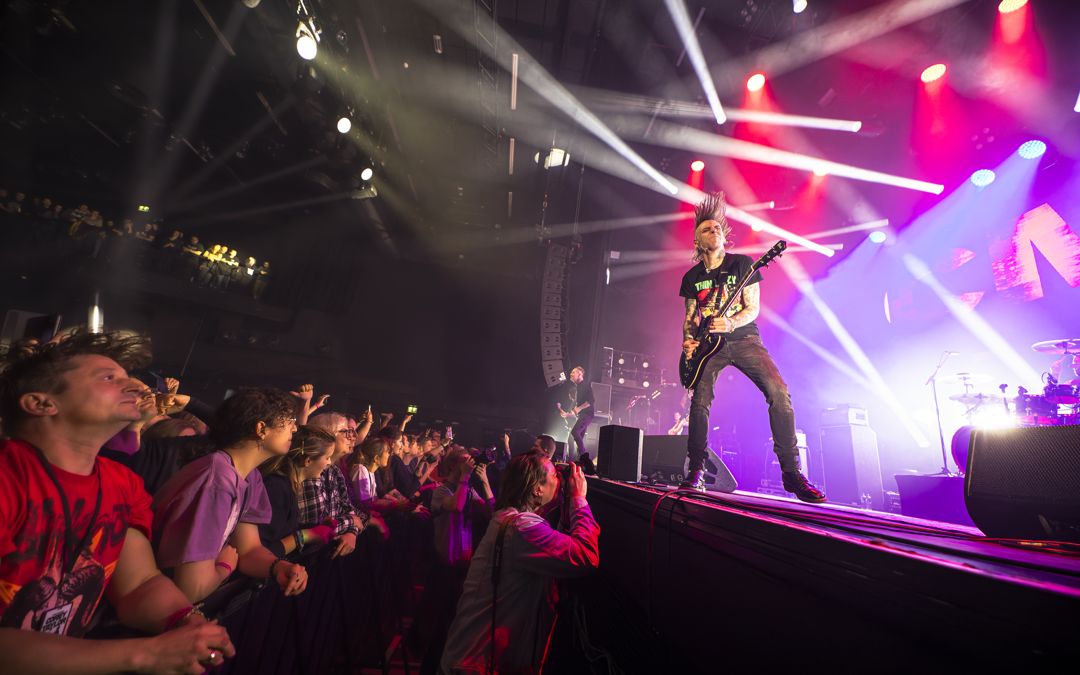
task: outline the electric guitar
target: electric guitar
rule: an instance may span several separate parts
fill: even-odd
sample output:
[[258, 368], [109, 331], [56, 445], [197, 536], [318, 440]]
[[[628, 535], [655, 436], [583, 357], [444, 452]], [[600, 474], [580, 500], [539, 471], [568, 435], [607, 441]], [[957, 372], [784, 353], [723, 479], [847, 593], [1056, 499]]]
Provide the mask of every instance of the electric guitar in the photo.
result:
[[699, 344], [688, 357], [685, 352], [680, 354], [679, 373], [681, 384], [688, 389], [694, 388], [700, 379], [705, 364], [720, 348], [725, 340], [724, 334], [708, 332], [711, 317], [725, 315], [755, 272], [771, 263], [774, 259], [782, 255], [787, 246], [787, 242], [782, 240], [777, 243], [752, 264], [750, 269], [718, 309], [716, 305], [721, 284], [715, 283], [705, 301], [698, 309], [699, 321], [693, 337]]

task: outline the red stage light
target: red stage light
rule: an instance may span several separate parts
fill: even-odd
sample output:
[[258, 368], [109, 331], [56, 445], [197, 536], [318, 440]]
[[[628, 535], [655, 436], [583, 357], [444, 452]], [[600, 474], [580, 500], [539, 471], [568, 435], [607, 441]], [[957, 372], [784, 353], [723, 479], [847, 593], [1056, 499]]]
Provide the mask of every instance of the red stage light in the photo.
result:
[[945, 75], [947, 68], [945, 64], [939, 63], [928, 67], [923, 71], [920, 77], [923, 83], [930, 83], [938, 80]]
[[753, 92], [759, 91], [764, 87], [766, 78], [764, 74], [760, 73], [755, 73], [748, 79], [746, 84], [748, 91]]
[[694, 160], [690, 166], [692, 171], [696, 173], [703, 171], [705, 165], [704, 161], [700, 160]]
[[1022, 8], [1027, 4], [1028, 0], [1002, 0], [998, 6], [998, 11], [1003, 14], [1007, 14], [1018, 10]]

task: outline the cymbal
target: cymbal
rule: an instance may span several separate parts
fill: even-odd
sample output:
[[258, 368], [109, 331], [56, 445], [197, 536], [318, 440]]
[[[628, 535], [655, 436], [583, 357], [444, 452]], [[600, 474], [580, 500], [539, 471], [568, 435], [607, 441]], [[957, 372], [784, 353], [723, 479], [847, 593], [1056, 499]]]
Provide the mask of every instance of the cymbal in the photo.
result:
[[977, 393], [971, 393], [967, 394], [958, 394], [948, 396], [949, 400], [953, 400], [968, 406], [976, 406], [988, 403], [998, 402], [1002, 399], [999, 394]]
[[1056, 354], [1076, 354], [1080, 353], [1080, 338], [1073, 338], [1071, 339], [1049, 340], [1034, 343], [1031, 348], [1036, 352]]
[[970, 384], [978, 382], [990, 382], [992, 379], [990, 375], [981, 373], [959, 372], [958, 373], [943, 375], [938, 378], [940, 381], [951, 382], [960, 382], [966, 384]]

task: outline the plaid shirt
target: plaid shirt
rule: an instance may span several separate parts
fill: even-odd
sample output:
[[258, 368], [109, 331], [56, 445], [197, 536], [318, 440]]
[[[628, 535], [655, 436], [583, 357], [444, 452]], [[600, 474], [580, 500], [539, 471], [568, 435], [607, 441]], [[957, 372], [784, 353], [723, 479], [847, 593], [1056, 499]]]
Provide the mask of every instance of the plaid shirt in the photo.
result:
[[360, 534], [352, 520], [352, 516], [362, 517], [355, 510], [348, 496], [345, 477], [337, 466], [331, 464], [319, 478], [303, 480], [302, 494], [299, 500], [300, 521], [301, 527], [311, 527], [332, 518], [338, 522], [334, 535], [340, 535], [348, 532]]

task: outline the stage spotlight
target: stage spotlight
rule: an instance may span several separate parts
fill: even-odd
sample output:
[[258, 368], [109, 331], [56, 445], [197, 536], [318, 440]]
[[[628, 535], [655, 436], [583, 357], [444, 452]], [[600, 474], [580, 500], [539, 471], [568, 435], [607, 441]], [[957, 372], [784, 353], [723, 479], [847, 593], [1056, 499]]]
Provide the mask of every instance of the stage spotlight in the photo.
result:
[[754, 73], [747, 81], [746, 86], [748, 91], [753, 92], [761, 91], [765, 84], [765, 75], [761, 73]]
[[625, 384], [625, 378], [621, 377], [619, 378], [618, 379], [618, 384], [623, 385], [621, 384]]
[[1027, 4], [1028, 0], [1002, 0], [998, 6], [998, 11], [1003, 14], [1007, 14], [1019, 10]]
[[690, 166], [692, 171], [696, 173], [703, 171], [705, 165], [704, 161], [700, 160], [694, 160]]
[[373, 169], [370, 167], [365, 167], [360, 174], [360, 178], [364, 181], [369, 181], [373, 176]]
[[974, 172], [969, 179], [972, 184], [978, 187], [984, 187], [990, 185], [996, 179], [996, 175], [994, 171], [987, 169], [981, 169]]
[[886, 241], [887, 237], [886, 233], [881, 231], [872, 231], [868, 236], [869, 241], [876, 244], [881, 244]]
[[808, 5], [807, 0], [793, 0], [793, 11], [795, 14], [799, 14], [806, 10]]
[[1044, 142], [1037, 140], [1032, 140], [1024, 143], [1018, 148], [1018, 153], [1021, 158], [1028, 159], [1035, 159], [1045, 154], [1047, 147]]
[[[553, 146], [547, 154], [543, 156], [543, 165], [544, 169], [549, 169], [553, 167], [568, 166], [570, 159], [570, 152]], [[539, 164], [541, 163], [541, 153], [537, 152], [534, 156], [534, 161]]]
[[920, 78], [924, 83], [931, 83], [938, 80], [945, 75], [947, 68], [945, 64], [939, 63], [928, 67], [922, 71]]
[[352, 125], [351, 121], [348, 117], [344, 116], [338, 120], [337, 125], [337, 129], [340, 133], [344, 134], [348, 133], [351, 129]]
[[642, 387], [647, 389], [649, 386], [650, 382], [646, 380], [642, 382]]
[[318, 49], [317, 41], [309, 26], [302, 21], [297, 28], [296, 39], [296, 48], [300, 57], [306, 60], [312, 60], [316, 57]]
[[646, 370], [649, 366], [649, 362], [648, 361], [644, 361], [642, 364], [642, 368]]
[[621, 356], [618, 360], [618, 365], [624, 365], [625, 363], [625, 359], [622, 357]]

